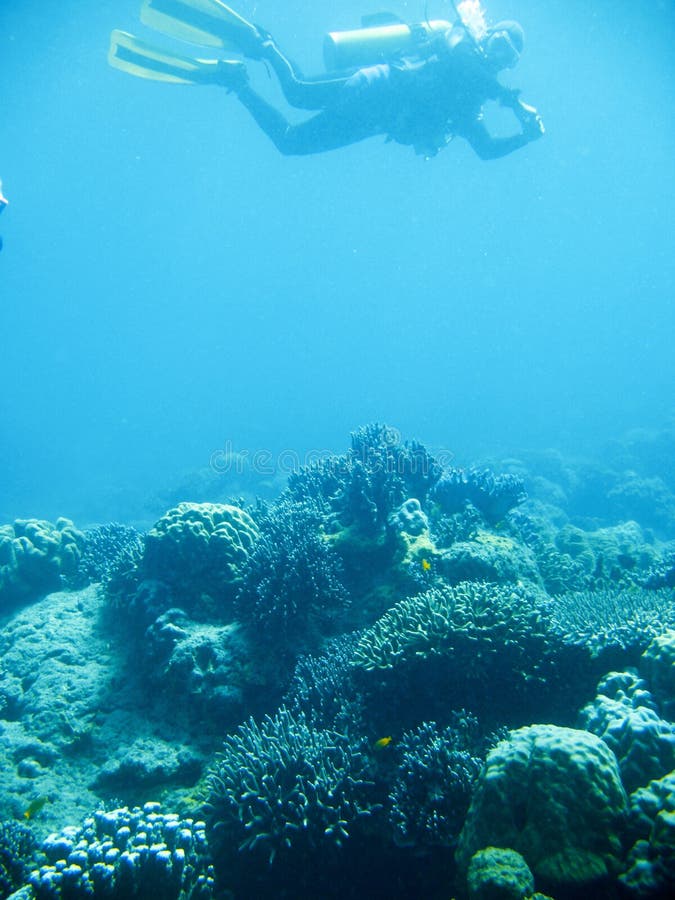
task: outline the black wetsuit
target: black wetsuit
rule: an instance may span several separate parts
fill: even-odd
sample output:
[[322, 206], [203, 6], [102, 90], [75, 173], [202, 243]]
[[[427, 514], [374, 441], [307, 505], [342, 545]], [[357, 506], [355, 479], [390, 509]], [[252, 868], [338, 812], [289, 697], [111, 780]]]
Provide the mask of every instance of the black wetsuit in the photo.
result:
[[521, 147], [532, 138], [523, 132], [505, 138], [492, 138], [482, 121], [482, 107], [487, 100], [496, 100], [517, 110], [517, 94], [501, 85], [472, 40], [461, 26], [455, 26], [447, 32], [421, 44], [418, 56], [362, 68], [351, 74], [321, 79], [305, 79], [271, 40], [266, 40], [261, 56], [273, 67], [288, 103], [300, 109], [321, 111], [300, 124], [289, 124], [283, 115], [246, 84], [237, 89], [238, 97], [282, 154], [290, 155], [313, 154], [345, 146], [379, 134], [403, 144], [412, 145], [419, 154], [432, 157], [455, 135], [466, 138], [482, 159], [497, 158]]

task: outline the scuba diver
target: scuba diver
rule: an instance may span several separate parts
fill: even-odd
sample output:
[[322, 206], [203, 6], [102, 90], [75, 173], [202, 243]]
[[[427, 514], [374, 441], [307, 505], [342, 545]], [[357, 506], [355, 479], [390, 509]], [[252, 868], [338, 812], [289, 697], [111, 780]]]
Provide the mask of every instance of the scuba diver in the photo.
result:
[[[328, 75], [306, 78], [279, 48], [269, 33], [244, 19], [219, 0], [144, 0], [140, 16], [144, 23], [175, 38], [242, 55], [247, 59], [267, 63], [276, 75], [288, 104], [316, 114], [295, 125], [251, 86], [247, 66], [239, 59], [199, 59], [165, 52], [117, 29], [112, 34], [109, 64], [138, 76], [168, 82], [221, 85], [235, 95], [283, 155], [307, 155], [340, 148], [377, 135], [413, 147], [418, 154], [432, 158], [455, 136], [464, 138], [482, 160], [500, 158], [543, 136], [545, 128], [535, 108], [520, 101], [519, 91], [503, 86], [497, 74], [516, 65], [524, 47], [524, 32], [517, 22], [505, 21], [488, 28], [478, 0], [464, 0], [455, 7], [457, 22], [434, 20], [411, 26], [390, 15], [365, 18], [361, 29], [328, 34], [324, 46]], [[517, 130], [509, 136], [492, 136], [484, 121], [483, 106], [491, 100], [512, 111]]]
[[[0, 179], [0, 213], [2, 213], [5, 208], [9, 205], [9, 201], [5, 198], [2, 192], [2, 182]], [[0, 252], [3, 247], [3, 243], [2, 236], [0, 236]]]

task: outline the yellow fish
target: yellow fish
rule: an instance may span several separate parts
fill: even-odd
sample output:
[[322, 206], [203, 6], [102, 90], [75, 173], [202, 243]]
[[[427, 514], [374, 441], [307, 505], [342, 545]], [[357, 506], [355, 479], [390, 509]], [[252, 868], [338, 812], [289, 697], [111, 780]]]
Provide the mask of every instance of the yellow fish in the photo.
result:
[[392, 741], [392, 736], [385, 736], [375, 741], [374, 746], [377, 749], [382, 749], [388, 746]]
[[41, 811], [48, 801], [48, 797], [43, 794], [32, 801], [23, 813], [23, 817], [27, 820], [31, 820]]
[[423, 558], [421, 562], [422, 568], [425, 572], [430, 570], [431, 568], [431, 563], [425, 558]]

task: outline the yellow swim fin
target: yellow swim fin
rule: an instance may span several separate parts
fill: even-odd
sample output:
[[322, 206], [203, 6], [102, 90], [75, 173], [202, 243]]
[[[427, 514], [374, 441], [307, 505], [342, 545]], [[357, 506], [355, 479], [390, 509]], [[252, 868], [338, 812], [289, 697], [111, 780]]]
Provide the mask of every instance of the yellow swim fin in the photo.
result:
[[163, 51], [152, 46], [128, 33], [114, 29], [111, 34], [111, 42], [107, 61], [112, 66], [135, 76], [163, 82], [189, 84], [199, 84], [220, 83], [221, 61], [217, 60], [191, 58]]
[[236, 50], [238, 46], [237, 37], [248, 38], [255, 30], [251, 24], [220, 0], [143, 0], [141, 11], [141, 20], [145, 25], [179, 40], [210, 47], [228, 50]]

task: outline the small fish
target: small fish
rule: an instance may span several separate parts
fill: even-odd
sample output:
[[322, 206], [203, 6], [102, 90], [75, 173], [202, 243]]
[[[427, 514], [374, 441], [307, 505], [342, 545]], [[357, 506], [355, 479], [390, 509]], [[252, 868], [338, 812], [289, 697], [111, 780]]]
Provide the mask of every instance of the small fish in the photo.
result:
[[431, 568], [431, 563], [425, 558], [424, 557], [421, 561], [422, 569], [426, 572], [430, 570]]
[[392, 741], [392, 736], [386, 736], [379, 739], [374, 742], [374, 747], [377, 749], [382, 749], [388, 746]]
[[49, 798], [45, 795], [41, 795], [33, 800], [26, 809], [23, 814], [23, 817], [27, 820], [31, 820], [41, 811], [48, 801]]

